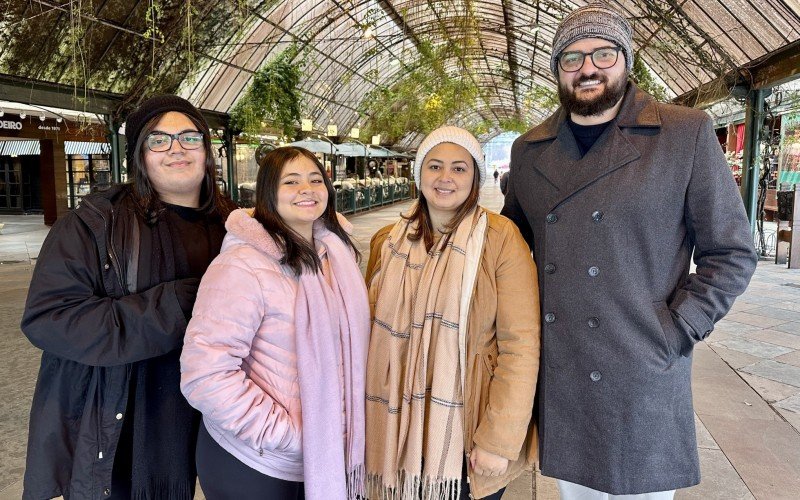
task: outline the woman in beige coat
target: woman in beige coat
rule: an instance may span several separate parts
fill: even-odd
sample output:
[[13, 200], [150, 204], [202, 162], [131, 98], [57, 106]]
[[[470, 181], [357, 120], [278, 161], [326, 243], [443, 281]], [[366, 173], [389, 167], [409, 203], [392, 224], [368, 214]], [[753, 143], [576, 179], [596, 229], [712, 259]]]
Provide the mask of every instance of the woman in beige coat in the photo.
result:
[[477, 205], [479, 192], [486, 175], [480, 143], [468, 131], [450, 126], [437, 129], [424, 139], [418, 150], [414, 174], [421, 198], [400, 221], [379, 231], [372, 239], [367, 275], [373, 320], [367, 370], [367, 465], [369, 498], [482, 498], [499, 499], [508, 483], [536, 460], [537, 446], [531, 415], [539, 366], [540, 316], [536, 271], [529, 249], [512, 222]]

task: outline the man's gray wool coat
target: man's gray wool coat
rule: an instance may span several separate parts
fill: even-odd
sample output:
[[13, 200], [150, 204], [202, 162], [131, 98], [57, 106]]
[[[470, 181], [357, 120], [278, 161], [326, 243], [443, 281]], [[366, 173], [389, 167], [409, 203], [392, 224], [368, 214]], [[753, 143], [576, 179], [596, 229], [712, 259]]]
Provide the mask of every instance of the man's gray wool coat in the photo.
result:
[[[516, 222], [533, 250], [539, 273], [543, 326], [538, 398], [541, 473], [613, 494], [632, 494], [675, 489], [698, 484], [700, 477], [690, 382], [693, 344], [707, 337], [747, 286], [757, 261], [743, 204], [707, 114], [702, 111], [659, 103], [629, 82], [619, 114], [582, 159], [562, 109], [516, 140], [512, 148], [508, 191], [502, 213]], [[697, 266], [695, 273], [689, 274], [692, 252]]]

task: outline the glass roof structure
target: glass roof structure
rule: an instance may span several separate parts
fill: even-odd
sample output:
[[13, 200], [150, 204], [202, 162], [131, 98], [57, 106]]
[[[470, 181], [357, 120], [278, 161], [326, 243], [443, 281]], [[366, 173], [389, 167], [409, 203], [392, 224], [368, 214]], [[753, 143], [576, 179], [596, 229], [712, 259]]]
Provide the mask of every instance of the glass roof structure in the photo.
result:
[[[129, 108], [148, 93], [179, 92], [203, 109], [227, 113], [243, 96], [257, 71], [293, 45], [299, 50], [293, 61], [301, 67], [302, 117], [311, 118], [317, 131], [332, 123], [344, 132], [355, 126], [369, 127], [377, 89], [391, 89], [428, 64], [439, 68], [426, 74], [430, 78], [451, 80], [476, 91], [469, 105], [454, 109], [447, 121], [467, 127], [484, 124], [483, 139], [503, 131], [505, 123], [515, 120], [531, 126], [552, 111], [541, 101], [542, 91], [553, 93], [556, 84], [549, 68], [552, 39], [560, 19], [585, 1], [532, 0], [110, 0], [4, 0], [0, 12], [0, 73], [24, 79], [50, 82], [117, 94]], [[679, 97], [732, 71], [741, 70], [780, 49], [800, 43], [800, 0], [618, 0], [607, 2], [626, 15], [634, 27], [634, 48], [646, 69], [669, 98]], [[421, 137], [411, 132], [395, 142], [399, 146], [413, 146]]]

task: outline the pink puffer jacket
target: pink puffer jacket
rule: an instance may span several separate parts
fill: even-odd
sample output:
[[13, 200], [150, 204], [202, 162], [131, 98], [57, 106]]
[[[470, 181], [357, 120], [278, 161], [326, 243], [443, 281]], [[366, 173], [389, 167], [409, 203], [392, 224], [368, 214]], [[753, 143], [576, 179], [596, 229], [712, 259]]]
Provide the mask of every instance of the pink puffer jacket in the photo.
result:
[[202, 280], [191, 320], [187, 329], [181, 360], [181, 388], [189, 403], [203, 413], [204, 424], [217, 443], [245, 464], [269, 476], [291, 481], [303, 481], [303, 468], [301, 438], [301, 417], [295, 339], [294, 312], [298, 281], [289, 268], [278, 263], [282, 253], [260, 223], [245, 210], [237, 210], [230, 215], [226, 223], [227, 233], [220, 255], [212, 262]]

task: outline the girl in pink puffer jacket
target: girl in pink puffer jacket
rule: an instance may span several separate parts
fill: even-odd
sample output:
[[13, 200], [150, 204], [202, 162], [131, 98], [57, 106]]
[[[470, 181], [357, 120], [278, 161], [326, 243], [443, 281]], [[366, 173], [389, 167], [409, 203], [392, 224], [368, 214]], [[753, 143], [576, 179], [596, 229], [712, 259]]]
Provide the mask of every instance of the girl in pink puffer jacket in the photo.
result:
[[191, 405], [203, 414], [196, 455], [199, 480], [206, 498], [353, 499], [363, 494], [364, 464], [364, 376], [369, 330], [369, 313], [365, 285], [356, 261], [358, 253], [347, 235], [350, 224], [337, 218], [333, 188], [316, 156], [301, 148], [283, 147], [270, 152], [261, 160], [257, 181], [255, 210], [234, 210], [226, 224], [227, 232], [220, 255], [213, 261], [202, 280], [181, 355], [181, 390]]

